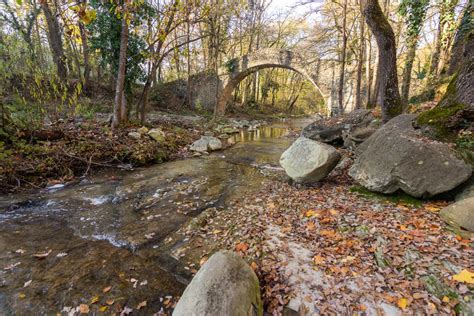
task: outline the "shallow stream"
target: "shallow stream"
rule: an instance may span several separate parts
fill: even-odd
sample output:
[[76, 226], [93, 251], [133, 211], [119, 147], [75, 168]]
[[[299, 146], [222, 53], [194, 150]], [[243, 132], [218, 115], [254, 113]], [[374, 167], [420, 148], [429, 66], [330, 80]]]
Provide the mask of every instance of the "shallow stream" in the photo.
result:
[[107, 170], [90, 177], [73, 186], [46, 189], [33, 195], [13, 195], [0, 197], [0, 314], [53, 314], [84, 304], [90, 305], [92, 312], [94, 304], [105, 307], [108, 312], [120, 312], [125, 305], [135, 309], [141, 302], [146, 301], [146, 305], [139, 310], [145, 314], [155, 313], [167, 305], [171, 297], [180, 296], [192, 274], [182, 262], [160, 247], [166, 238], [204, 210], [212, 206], [222, 207], [231, 199], [239, 198], [247, 192], [257, 190], [273, 176], [271, 170], [279, 167], [278, 158], [291, 142], [291, 138], [285, 137], [290, 127], [300, 127], [310, 122], [308, 118], [259, 128], [255, 131], [244, 131], [234, 136], [237, 144], [229, 149], [206, 156], [175, 161], [131, 171]]

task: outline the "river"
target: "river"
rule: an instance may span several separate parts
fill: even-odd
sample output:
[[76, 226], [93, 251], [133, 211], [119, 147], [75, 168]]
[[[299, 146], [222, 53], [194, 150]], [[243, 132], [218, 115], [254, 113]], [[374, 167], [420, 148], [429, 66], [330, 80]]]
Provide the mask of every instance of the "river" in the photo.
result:
[[223, 207], [228, 201], [260, 188], [265, 182], [275, 177], [273, 170], [279, 166], [278, 161], [281, 154], [291, 143], [291, 138], [285, 137], [290, 127], [297, 128], [309, 123], [311, 119], [299, 119], [263, 127], [255, 131], [244, 131], [234, 136], [237, 144], [228, 149], [206, 156], [174, 161], [130, 171], [120, 170], [105, 170], [87, 178], [74, 186], [45, 189], [32, 195], [11, 195], [0, 197], [0, 314], [55, 314], [83, 304], [89, 305], [92, 311], [101, 306], [109, 312], [120, 312], [124, 306], [136, 307], [141, 302], [146, 301], [140, 312], [148, 314], [166, 310], [168, 302], [181, 294], [192, 276], [185, 264], [162, 247], [163, 241], [194, 217], [210, 207]]

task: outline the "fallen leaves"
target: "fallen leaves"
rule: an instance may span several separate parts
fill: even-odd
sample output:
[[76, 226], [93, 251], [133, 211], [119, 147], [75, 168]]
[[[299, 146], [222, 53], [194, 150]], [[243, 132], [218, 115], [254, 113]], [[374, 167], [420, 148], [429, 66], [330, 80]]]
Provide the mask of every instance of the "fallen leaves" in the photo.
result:
[[323, 256], [317, 255], [313, 257], [313, 261], [316, 265], [320, 265], [324, 263], [325, 262], [325, 258], [321, 257]]
[[319, 215], [316, 211], [312, 210], [309, 210], [305, 212], [305, 216], [309, 218], [310, 217], [318, 217]]
[[109, 305], [113, 305], [115, 301], [114, 299], [108, 299], [107, 301], [106, 299], [106, 304]]
[[90, 311], [89, 305], [85, 304], [80, 304], [79, 307], [79, 313], [82, 314], [88, 314]]
[[11, 264], [5, 267], [4, 266], [4, 270], [8, 270], [6, 271], [14, 269], [16, 267], [21, 264], [21, 262], [18, 262]]
[[397, 301], [397, 305], [402, 309], [406, 309], [406, 308], [408, 305], [408, 300], [405, 298], [401, 298]]
[[99, 309], [100, 312], [106, 312], [108, 310], [108, 306], [101, 306]]
[[34, 254], [33, 256], [38, 259], [43, 259], [47, 257], [52, 251], [51, 249], [46, 252], [40, 253], [38, 253]]
[[[381, 303], [388, 304], [407, 313], [417, 310], [428, 313], [439, 312], [452, 313], [455, 305], [453, 299], [447, 304], [427, 290], [420, 278], [433, 267], [442, 272], [441, 282], [454, 292], [471, 294], [470, 288], [462, 287], [463, 281], [453, 290], [448, 271], [450, 265], [465, 266], [468, 257], [474, 253], [469, 239], [457, 238], [445, 230], [445, 225], [434, 211], [427, 210], [422, 206], [370, 200], [348, 192], [348, 188], [331, 180], [316, 189], [310, 188], [299, 188], [285, 184], [274, 182], [253, 195], [248, 196], [227, 212], [215, 214], [207, 219], [203, 236], [208, 236], [217, 230], [231, 232], [212, 239], [212, 249], [225, 248], [240, 252], [256, 272], [263, 288], [263, 297], [269, 313], [280, 314], [284, 306], [296, 295], [307, 307], [314, 303], [322, 314], [349, 314], [348, 304], [361, 311], [380, 308]], [[319, 291], [324, 292], [317, 301], [313, 295], [310, 303], [303, 289], [309, 285], [304, 272], [307, 268], [298, 256], [294, 245], [313, 251], [308, 254], [309, 269], [323, 275], [322, 283], [326, 286], [321, 290], [317, 287], [311, 289], [314, 296]], [[276, 238], [281, 241], [281, 245], [272, 248], [268, 246]], [[186, 237], [200, 236], [201, 232], [186, 231]], [[207, 240], [200, 238], [199, 247], [206, 249]], [[268, 227], [277, 227], [276, 231], [268, 231]], [[435, 206], [439, 208], [441, 203], [436, 202]], [[388, 287], [392, 292], [386, 293]]]
[[249, 248], [248, 244], [247, 244], [243, 242], [239, 242], [235, 247], [235, 250], [238, 252], [243, 252], [245, 253], [248, 249]]
[[147, 306], [147, 301], [145, 301], [147, 300], [143, 301], [138, 304], [136, 309], [139, 310], [144, 307]]
[[104, 288], [103, 288], [102, 292], [105, 293], [109, 292], [111, 290], [112, 286], [108, 286]]
[[463, 269], [461, 272], [453, 276], [453, 280], [470, 284], [474, 284], [474, 273], [471, 272], [466, 269]]

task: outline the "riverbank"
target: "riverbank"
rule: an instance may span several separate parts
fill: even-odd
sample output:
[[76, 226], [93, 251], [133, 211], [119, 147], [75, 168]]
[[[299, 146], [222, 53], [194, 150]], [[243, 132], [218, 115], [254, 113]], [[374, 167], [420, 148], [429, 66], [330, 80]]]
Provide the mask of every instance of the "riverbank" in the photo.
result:
[[194, 154], [188, 148], [190, 144], [206, 133], [218, 136], [234, 133], [246, 127], [265, 124], [264, 120], [226, 119], [216, 122], [203, 116], [155, 112], [149, 114], [149, 121], [145, 125], [132, 121], [129, 125], [113, 131], [107, 119], [108, 115], [99, 115], [94, 119], [75, 118], [66, 121], [62, 120], [46, 125], [41, 130], [27, 131], [19, 131], [8, 140], [0, 143], [0, 193], [34, 190], [48, 186], [73, 184], [93, 172], [108, 168], [130, 169], [190, 157]]
[[[153, 164], [172, 160], [186, 156], [185, 147], [200, 136], [205, 131], [201, 125], [188, 121], [162, 116], [158, 116], [141, 130], [142, 135], [136, 131], [143, 127], [137, 123], [132, 123], [126, 127], [112, 131], [108, 123], [101, 119], [87, 120], [79, 118], [66, 121], [61, 120], [36, 131], [19, 131], [14, 136], [14, 141], [3, 143], [2, 154], [0, 158], [0, 192], [11, 192], [39, 188], [50, 185], [75, 182], [78, 178], [82, 178], [99, 169], [110, 168], [128, 168]], [[161, 135], [163, 139], [155, 139], [147, 132], [152, 129], [156, 129]]]

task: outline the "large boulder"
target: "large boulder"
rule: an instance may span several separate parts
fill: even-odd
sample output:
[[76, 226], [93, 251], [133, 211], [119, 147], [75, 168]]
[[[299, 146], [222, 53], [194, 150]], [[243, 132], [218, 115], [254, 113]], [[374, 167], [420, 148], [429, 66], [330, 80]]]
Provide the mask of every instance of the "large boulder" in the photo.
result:
[[280, 159], [280, 164], [285, 170], [288, 176], [292, 178], [295, 182], [302, 183], [310, 183], [318, 181], [324, 178], [332, 171], [339, 161], [341, 157], [335, 148], [329, 145], [303, 137], [300, 137], [283, 153]]
[[440, 212], [440, 216], [448, 223], [474, 233], [474, 197], [470, 197], [456, 202], [444, 208]]
[[222, 149], [223, 146], [221, 140], [213, 136], [203, 136], [198, 140], [196, 141], [190, 146], [190, 150], [197, 152], [204, 152], [213, 151], [217, 150]]
[[415, 197], [428, 197], [451, 190], [470, 178], [472, 172], [471, 167], [462, 160], [457, 158], [455, 154], [446, 143], [434, 141], [422, 136], [420, 131], [414, 129], [413, 124], [416, 115], [401, 115], [391, 120], [360, 145], [358, 149], [359, 154], [349, 172], [350, 176], [369, 190], [384, 193], [392, 193], [400, 189]]
[[187, 287], [173, 312], [173, 316], [203, 316], [207, 315], [250, 316], [263, 314], [263, 307], [261, 298], [258, 278], [253, 271], [239, 255], [229, 251], [220, 251], [212, 256], [201, 268]]
[[375, 119], [370, 110], [356, 110], [345, 115], [334, 117], [327, 120], [321, 119], [314, 122], [305, 127], [302, 132], [302, 136], [314, 140], [332, 144], [337, 143], [343, 143], [343, 132], [348, 130], [355, 129], [355, 127], [361, 128], [369, 126]]

